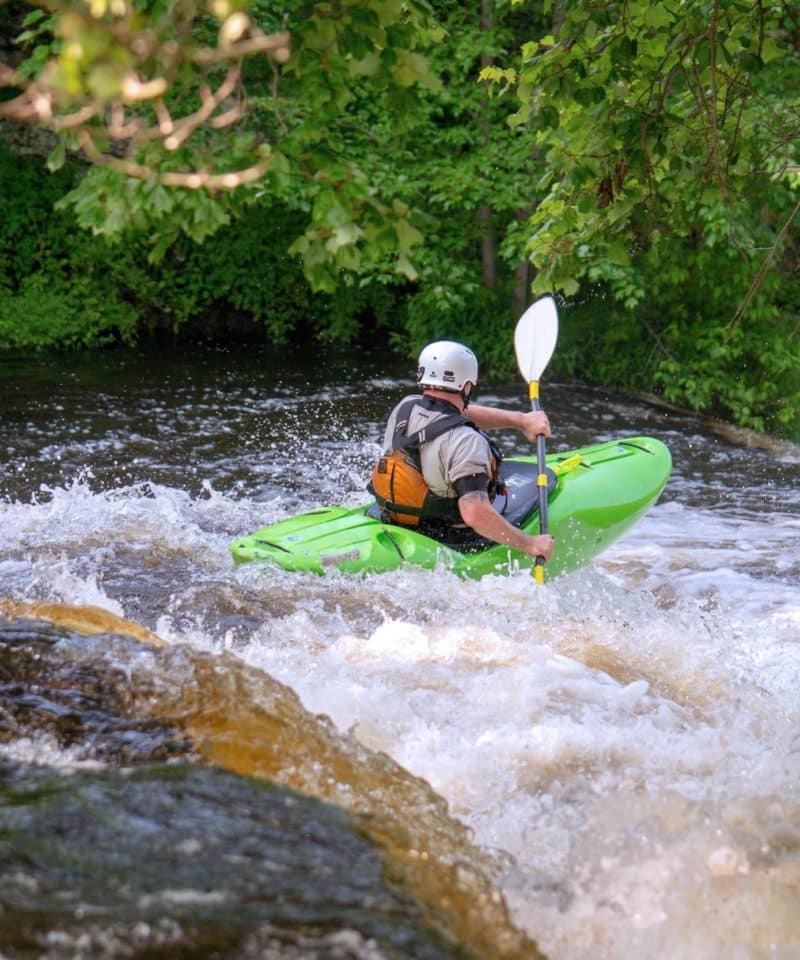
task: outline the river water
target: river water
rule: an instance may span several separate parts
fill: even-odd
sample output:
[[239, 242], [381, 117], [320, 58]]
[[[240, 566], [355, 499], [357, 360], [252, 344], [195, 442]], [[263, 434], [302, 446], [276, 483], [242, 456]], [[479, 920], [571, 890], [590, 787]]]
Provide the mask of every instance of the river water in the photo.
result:
[[[368, 356], [269, 354], [262, 350], [171, 349], [0, 362], [0, 613], [0, 813], [0, 955], [17, 956], [533, 957], [578, 960], [640, 956], [653, 960], [798, 960], [800, 947], [800, 460], [797, 448], [731, 436], [686, 415], [576, 384], [543, 383], [557, 451], [619, 436], [656, 435], [671, 447], [675, 471], [658, 503], [638, 525], [588, 568], [537, 587], [525, 573], [464, 583], [447, 572], [402, 571], [371, 577], [297, 575], [232, 564], [227, 546], [241, 534], [314, 505], [360, 502], [388, 408], [411, 386], [403, 369]], [[524, 408], [526, 388], [514, 383], [488, 385], [479, 399]], [[263, 882], [265, 849], [273, 850], [269, 876], [289, 877], [279, 892]], [[505, 453], [529, 452], [519, 437], [503, 434]], [[112, 861], [126, 881], [101, 882]], [[47, 847], [53, 821], [66, 847]], [[86, 828], [91, 823], [115, 822], [109, 835]]]

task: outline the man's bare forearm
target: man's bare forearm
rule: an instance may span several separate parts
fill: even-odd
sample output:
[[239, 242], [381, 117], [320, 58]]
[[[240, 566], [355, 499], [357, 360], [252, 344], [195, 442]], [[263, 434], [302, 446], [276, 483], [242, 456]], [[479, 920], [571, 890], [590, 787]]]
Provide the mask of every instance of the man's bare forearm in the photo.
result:
[[552, 554], [554, 541], [550, 535], [532, 536], [514, 526], [492, 508], [488, 495], [481, 491], [472, 491], [459, 498], [459, 510], [464, 521], [481, 536], [533, 556], [543, 556], [548, 560]]
[[471, 404], [467, 410], [467, 416], [482, 430], [505, 428], [515, 429], [521, 432], [528, 440], [533, 441], [539, 433], [549, 437], [551, 433], [549, 419], [544, 411], [529, 411], [523, 412]]
[[522, 429], [522, 412], [473, 404], [470, 404], [467, 410], [467, 416], [479, 427], [485, 430], [503, 428]]

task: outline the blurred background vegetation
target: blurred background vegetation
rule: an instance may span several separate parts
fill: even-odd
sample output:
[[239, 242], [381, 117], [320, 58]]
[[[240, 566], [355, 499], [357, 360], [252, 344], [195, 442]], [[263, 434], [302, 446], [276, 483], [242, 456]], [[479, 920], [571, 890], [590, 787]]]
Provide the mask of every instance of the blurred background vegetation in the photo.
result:
[[384, 348], [412, 359], [427, 340], [451, 336], [473, 346], [488, 378], [514, 374], [511, 334], [517, 318], [533, 297], [552, 291], [560, 301], [563, 329], [548, 374], [662, 396], [665, 401], [800, 440], [800, 13], [793, 2], [714, 0], [658, 5], [642, 0], [597, 4], [591, 0], [469, 3], [380, 0], [210, 2], [111, 0], [27, 3], [9, 0], [0, 12], [0, 347], [25, 351], [132, 344], [148, 337], [250, 339], [274, 346], [328, 342]]

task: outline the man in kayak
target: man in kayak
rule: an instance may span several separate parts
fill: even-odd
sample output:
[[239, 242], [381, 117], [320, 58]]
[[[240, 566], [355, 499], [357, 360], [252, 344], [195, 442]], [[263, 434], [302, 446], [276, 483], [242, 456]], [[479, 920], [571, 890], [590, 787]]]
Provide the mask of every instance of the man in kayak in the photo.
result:
[[392, 410], [385, 434], [382, 455], [373, 472], [369, 488], [377, 500], [384, 520], [410, 527], [457, 548], [484, 547], [496, 542], [549, 561], [554, 548], [554, 538], [548, 534], [531, 536], [513, 525], [492, 508], [492, 501], [502, 486], [499, 476], [501, 454], [485, 430], [500, 428], [516, 428], [532, 443], [539, 434], [551, 435], [549, 420], [544, 411], [515, 411], [468, 403], [478, 380], [478, 363], [474, 353], [464, 345], [450, 341], [436, 341], [423, 349], [419, 358], [417, 381], [423, 393], [405, 398]]

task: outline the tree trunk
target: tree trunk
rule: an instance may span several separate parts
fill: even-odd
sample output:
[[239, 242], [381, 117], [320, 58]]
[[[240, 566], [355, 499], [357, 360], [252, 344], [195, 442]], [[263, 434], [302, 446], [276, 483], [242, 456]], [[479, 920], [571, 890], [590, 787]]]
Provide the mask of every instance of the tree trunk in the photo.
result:
[[512, 295], [512, 315], [515, 317], [520, 317], [529, 304], [531, 297], [530, 282], [531, 284], [531, 273], [529, 261], [524, 260], [520, 262], [515, 271], [513, 292]]
[[[496, 242], [493, 225], [493, 213], [491, 207], [487, 204], [481, 204], [477, 212], [479, 227], [481, 231], [481, 249], [482, 271], [484, 285], [489, 289], [494, 289], [497, 281], [497, 263]], [[488, 32], [493, 28], [493, 0], [481, 0], [480, 26], [482, 30]], [[485, 116], [482, 125], [482, 134], [485, 141], [490, 135], [490, 124]], [[494, 57], [483, 54], [481, 58], [481, 68], [494, 64]]]

